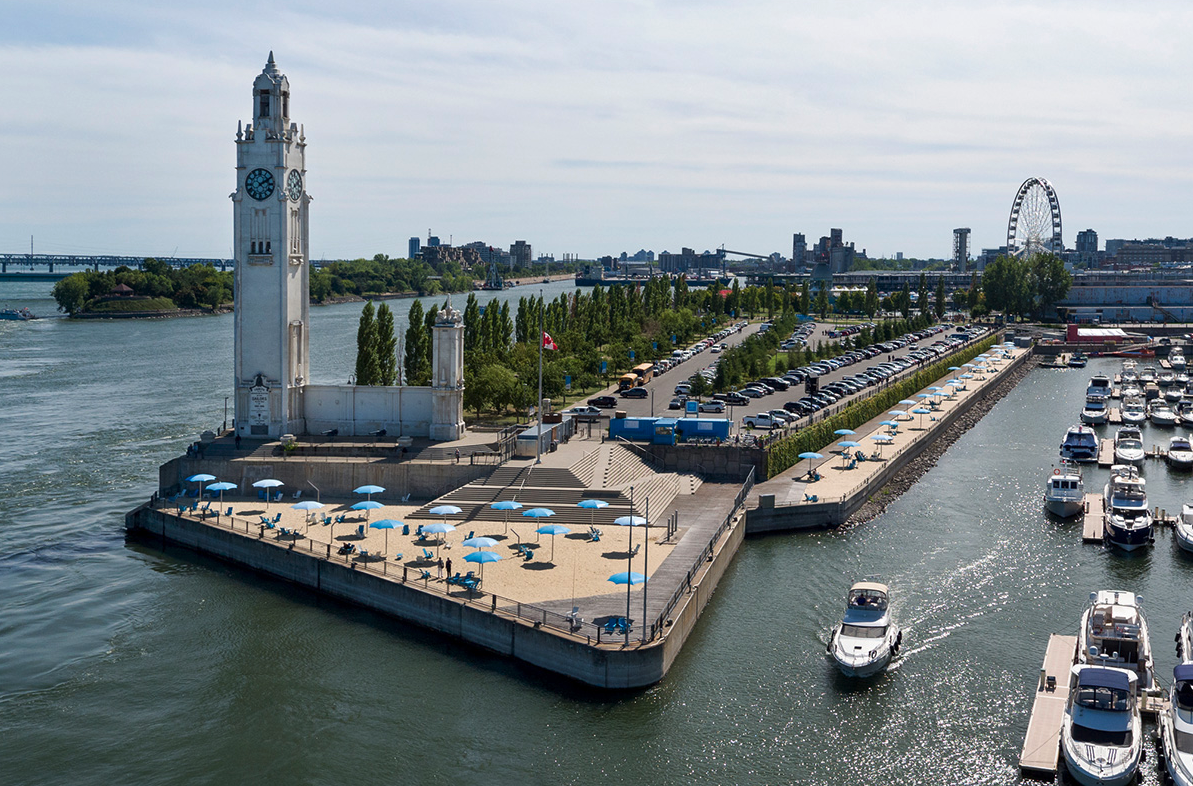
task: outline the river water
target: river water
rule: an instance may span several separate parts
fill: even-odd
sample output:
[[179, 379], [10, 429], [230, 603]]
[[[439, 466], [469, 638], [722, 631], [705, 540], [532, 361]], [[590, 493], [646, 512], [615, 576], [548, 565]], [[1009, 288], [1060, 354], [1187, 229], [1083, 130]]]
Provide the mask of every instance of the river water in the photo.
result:
[[[1162, 531], [1154, 548], [1131, 556], [1080, 543], [1080, 522], [1056, 523], [1042, 513], [1041, 490], [1067, 426], [1076, 421], [1089, 375], [1118, 369], [1112, 360], [1094, 360], [1085, 371], [1036, 370], [944, 454], [938, 465], [877, 520], [846, 532], [747, 539], [667, 680], [647, 690], [609, 698], [384, 618], [185, 552], [126, 541], [121, 516], [154, 491], [157, 466], [221, 420], [231, 377], [232, 320], [230, 316], [174, 320], [0, 323], [0, 575], [0, 782], [7, 784], [318, 784], [408, 782], [435, 784], [781, 784], [1002, 784], [1018, 782], [1017, 761], [1048, 633], [1072, 633], [1091, 589], [1124, 588], [1144, 594], [1161, 678], [1172, 673], [1172, 636], [1193, 598], [1193, 568]], [[906, 628], [903, 657], [886, 676], [859, 684], [838, 676], [823, 649], [850, 581], [873, 573], [893, 585], [895, 614]], [[312, 309], [312, 377], [321, 383], [346, 380], [361, 303]], [[1176, 512], [1188, 495], [1186, 481], [1154, 461], [1145, 468], [1152, 503]], [[51, 316], [50, 285], [1, 283], [0, 301]], [[1090, 469], [1086, 490], [1100, 489], [1107, 472]], [[1150, 753], [1142, 782], [1160, 783]], [[1151, 430], [1145, 444], [1166, 442], [1167, 434]], [[538, 287], [496, 295], [516, 299]], [[544, 285], [549, 297], [567, 285]]]

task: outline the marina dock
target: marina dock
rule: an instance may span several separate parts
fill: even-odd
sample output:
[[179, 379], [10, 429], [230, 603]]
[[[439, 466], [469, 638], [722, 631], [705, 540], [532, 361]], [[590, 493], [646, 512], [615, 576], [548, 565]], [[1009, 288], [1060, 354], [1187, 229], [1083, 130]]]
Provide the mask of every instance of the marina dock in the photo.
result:
[[[1123, 423], [1121, 410], [1118, 408], [1110, 408], [1108, 414], [1108, 423], [1111, 425], [1120, 425]], [[1117, 394], [1114, 398], [1118, 398]]]
[[1103, 502], [1102, 496], [1095, 493], [1086, 493], [1085, 498], [1086, 509], [1083, 520], [1083, 527], [1082, 538], [1085, 543], [1095, 542], [1100, 544], [1104, 539]]
[[1070, 668], [1075, 662], [1077, 636], [1052, 634], [1049, 639], [1020, 759], [1020, 770], [1025, 775], [1053, 778], [1057, 775], [1059, 760], [1059, 742], [1065, 706], [1069, 691]]
[[1108, 438], [1104, 438], [1100, 440], [1097, 463], [1100, 468], [1108, 468], [1112, 466], [1114, 459], [1114, 443], [1112, 439]]

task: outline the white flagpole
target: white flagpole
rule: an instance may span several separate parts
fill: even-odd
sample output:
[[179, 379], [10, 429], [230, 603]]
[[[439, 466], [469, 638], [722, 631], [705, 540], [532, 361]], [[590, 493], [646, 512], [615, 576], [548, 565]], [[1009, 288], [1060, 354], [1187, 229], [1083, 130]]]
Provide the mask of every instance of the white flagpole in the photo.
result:
[[544, 305], [542, 297], [542, 291], [540, 288], [540, 333], [539, 342], [540, 346], [539, 359], [538, 398], [536, 404], [538, 415], [538, 437], [536, 441], [536, 464], [541, 464], [541, 443], [543, 432], [542, 402], [543, 398], [542, 385], [543, 359], [545, 327], [544, 322]]

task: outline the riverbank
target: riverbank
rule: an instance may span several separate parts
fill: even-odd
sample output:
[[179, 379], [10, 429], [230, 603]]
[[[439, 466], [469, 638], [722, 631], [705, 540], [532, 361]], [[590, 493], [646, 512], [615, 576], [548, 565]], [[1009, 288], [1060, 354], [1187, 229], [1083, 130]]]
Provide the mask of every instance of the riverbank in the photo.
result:
[[1039, 366], [1038, 358], [1033, 357], [1011, 371], [999, 383], [947, 428], [928, 446], [905, 466], [848, 518], [843, 526], [852, 526], [870, 521], [884, 512], [888, 506], [909, 490], [926, 474], [937, 465], [938, 460], [952, 445], [986, 416], [997, 403], [1007, 395], [1033, 370]]

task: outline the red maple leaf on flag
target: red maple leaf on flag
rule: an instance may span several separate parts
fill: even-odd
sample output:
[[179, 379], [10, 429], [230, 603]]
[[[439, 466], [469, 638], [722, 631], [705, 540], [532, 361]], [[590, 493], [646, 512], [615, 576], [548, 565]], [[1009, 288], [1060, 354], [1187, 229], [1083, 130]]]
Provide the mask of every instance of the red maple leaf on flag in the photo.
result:
[[542, 348], [550, 350], [556, 350], [559, 348], [549, 334], [544, 331], [542, 334]]

